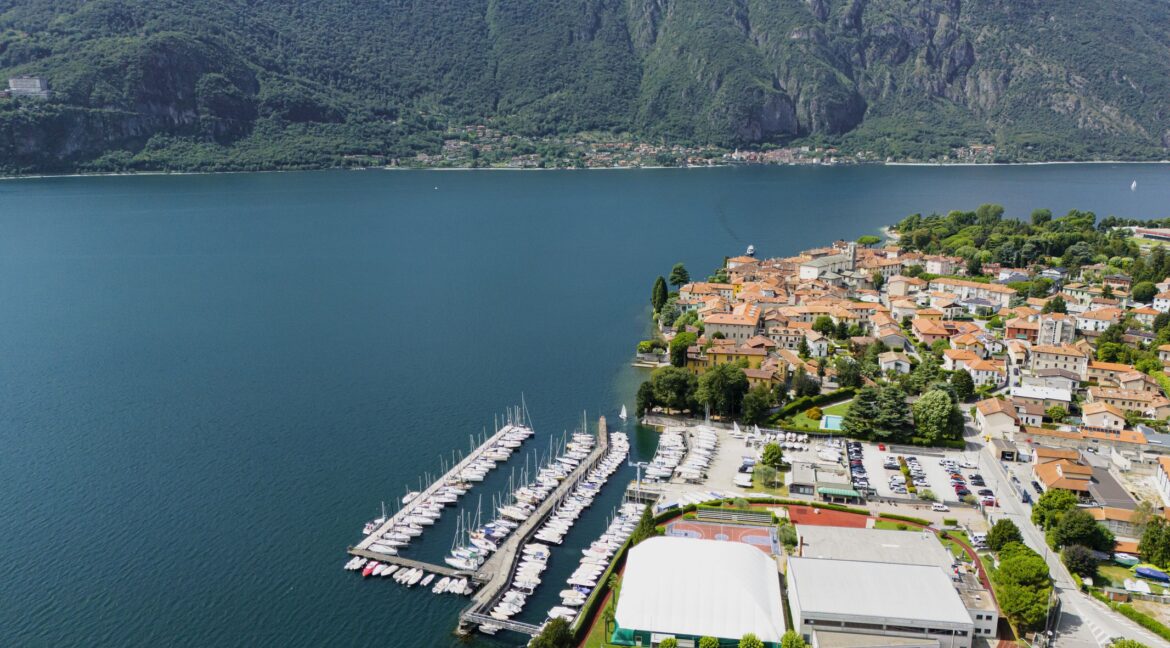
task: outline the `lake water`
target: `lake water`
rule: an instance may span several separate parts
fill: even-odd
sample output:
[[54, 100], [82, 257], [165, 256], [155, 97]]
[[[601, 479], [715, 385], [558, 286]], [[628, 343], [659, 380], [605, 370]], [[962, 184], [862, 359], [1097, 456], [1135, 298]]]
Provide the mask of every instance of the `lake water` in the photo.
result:
[[[881, 167], [543, 172], [358, 172], [32, 179], [0, 182], [0, 559], [0, 646], [232, 646], [394, 645], [403, 648], [457, 644], [450, 633], [463, 600], [366, 580], [340, 569], [363, 523], [404, 491], [524, 394], [540, 436], [528, 448], [542, 448], [560, 432], [631, 403], [641, 374], [627, 366], [635, 343], [646, 333], [651, 282], [680, 260], [699, 278], [751, 243], [763, 255], [779, 255], [869, 233], [910, 213], [1002, 203], [1013, 216], [1044, 206], [1059, 214], [1073, 208], [1132, 217], [1170, 217], [1170, 165], [1058, 165], [1027, 167]], [[596, 536], [619, 495], [624, 471], [576, 528], [524, 618], [542, 618], [581, 547]], [[411, 555], [438, 558], [449, 546], [455, 516], [448, 512]], [[506, 468], [462, 501], [470, 510], [506, 485]], [[655, 439], [644, 431], [635, 438], [635, 456], [652, 455]]]

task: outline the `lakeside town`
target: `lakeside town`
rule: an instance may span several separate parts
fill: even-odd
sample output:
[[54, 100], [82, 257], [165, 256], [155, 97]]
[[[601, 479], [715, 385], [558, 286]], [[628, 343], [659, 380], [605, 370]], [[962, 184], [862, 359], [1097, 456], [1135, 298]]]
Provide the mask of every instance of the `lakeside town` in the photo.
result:
[[[638, 392], [635, 414], [660, 431], [659, 450], [632, 487], [649, 506], [639, 526], [647, 529], [620, 549], [607, 575], [611, 597], [586, 605], [577, 634], [584, 646], [957, 646], [1165, 646], [1170, 638], [1170, 398], [1170, 261], [1161, 245], [1170, 231], [1108, 222], [1075, 210], [1062, 218], [1038, 209], [1029, 221], [1004, 218], [1002, 208], [987, 204], [976, 211], [909, 217], [885, 232], [775, 258], [748, 248], [699, 281], [680, 263], [654, 281], [651, 292], [656, 335], [639, 343], [634, 364], [651, 371]], [[545, 632], [532, 645], [558, 646]]]
[[712, 146], [672, 144], [665, 142], [647, 142], [628, 135], [618, 136], [612, 133], [582, 133], [567, 137], [556, 136], [534, 137], [507, 133], [483, 123], [451, 128], [445, 133], [441, 152], [420, 153], [412, 158], [380, 159], [356, 156], [353, 162], [382, 163], [392, 167], [455, 168], [500, 168], [523, 169], [552, 168], [609, 168], [698, 167], [729, 165], [841, 165], [870, 163], [921, 162], [940, 164], [997, 163], [997, 147], [993, 144], [973, 143], [952, 148], [949, 153], [921, 160], [914, 158], [884, 158], [870, 151], [845, 151], [833, 146], [800, 144], [786, 146], [770, 145], [744, 150]]

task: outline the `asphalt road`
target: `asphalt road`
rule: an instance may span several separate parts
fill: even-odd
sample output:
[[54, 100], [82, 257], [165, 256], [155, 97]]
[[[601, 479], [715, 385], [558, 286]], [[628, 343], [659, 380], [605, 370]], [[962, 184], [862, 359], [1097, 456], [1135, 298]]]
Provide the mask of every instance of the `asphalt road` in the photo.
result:
[[[1061, 613], [1056, 625], [1054, 645], [1060, 648], [1104, 648], [1114, 636], [1134, 639], [1152, 647], [1170, 647], [1170, 643], [1164, 640], [1109, 609], [1102, 603], [1078, 590], [1068, 571], [1060, 560], [1058, 554], [1047, 547], [1043, 534], [1031, 521], [1031, 507], [1021, 502], [1017, 492], [1022, 488], [1030, 488], [1026, 481], [1014, 485], [1003, 464], [994, 457], [991, 450], [984, 448], [979, 454], [977, 462], [986, 481], [999, 496], [1000, 509], [989, 509], [988, 516], [991, 522], [1005, 517], [1012, 520], [1021, 531], [1028, 546], [1045, 557], [1050, 569], [1061, 604]], [[968, 433], [976, 432], [969, 428]]]

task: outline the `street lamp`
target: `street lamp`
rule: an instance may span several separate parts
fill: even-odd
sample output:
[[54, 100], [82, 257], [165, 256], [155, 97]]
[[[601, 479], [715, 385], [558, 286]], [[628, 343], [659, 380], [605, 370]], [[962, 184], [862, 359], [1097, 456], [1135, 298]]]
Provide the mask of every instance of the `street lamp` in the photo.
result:
[[649, 462], [642, 461], [636, 462], [627, 460], [627, 465], [637, 469], [636, 476], [636, 494], [640, 504], [641, 502], [641, 492], [640, 488], [641, 482], [641, 470], [649, 465]]

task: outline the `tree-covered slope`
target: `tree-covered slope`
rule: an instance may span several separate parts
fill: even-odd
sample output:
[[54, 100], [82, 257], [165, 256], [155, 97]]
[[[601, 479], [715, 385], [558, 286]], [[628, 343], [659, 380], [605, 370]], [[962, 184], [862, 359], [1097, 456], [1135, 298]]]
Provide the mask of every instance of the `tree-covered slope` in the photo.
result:
[[346, 155], [406, 156], [438, 149], [444, 129], [485, 122], [509, 134], [566, 136], [583, 131], [628, 132], [645, 140], [738, 146], [798, 140], [820, 141], [897, 158], [929, 157], [969, 143], [993, 143], [1006, 159], [1163, 158], [1170, 143], [1170, 4], [1163, 0], [641, 0], [167, 0], [0, 0], [0, 75], [33, 74], [48, 78], [55, 94], [51, 101], [0, 100], [0, 170], [47, 171], [120, 168], [261, 168], [330, 165]]

